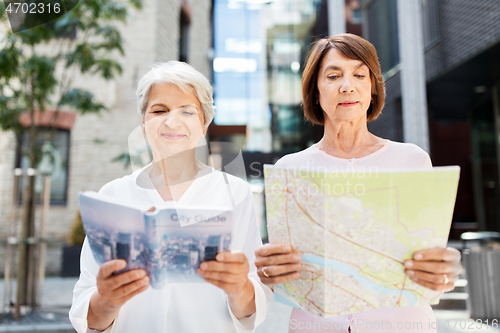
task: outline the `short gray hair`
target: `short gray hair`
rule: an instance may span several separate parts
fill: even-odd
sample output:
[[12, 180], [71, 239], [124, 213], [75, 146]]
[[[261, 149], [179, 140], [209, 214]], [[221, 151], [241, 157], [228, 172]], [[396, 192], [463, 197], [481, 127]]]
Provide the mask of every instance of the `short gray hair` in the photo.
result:
[[142, 117], [145, 114], [152, 86], [158, 84], [169, 83], [175, 85], [185, 92], [192, 91], [199, 100], [203, 110], [205, 122], [204, 127], [208, 127], [214, 117], [215, 111], [212, 86], [206, 77], [195, 69], [190, 65], [186, 63], [177, 61], [168, 61], [154, 64], [150, 71], [148, 72], [140, 79], [136, 93], [137, 97], [138, 112]]

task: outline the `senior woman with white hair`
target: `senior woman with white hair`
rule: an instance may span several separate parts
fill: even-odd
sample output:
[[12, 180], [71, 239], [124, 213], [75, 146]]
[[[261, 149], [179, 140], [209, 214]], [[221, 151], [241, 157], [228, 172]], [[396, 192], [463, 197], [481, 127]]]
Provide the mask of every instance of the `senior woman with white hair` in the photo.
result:
[[82, 250], [80, 279], [75, 286], [70, 318], [78, 333], [101, 331], [110, 332], [250, 332], [264, 320], [272, 295], [271, 290], [260, 282], [254, 263], [254, 250], [262, 245], [253, 207], [252, 196], [247, 184], [238, 178], [223, 174], [204, 164], [196, 158], [196, 147], [204, 138], [207, 128], [214, 116], [212, 89], [207, 79], [188, 64], [171, 61], [155, 65], [139, 82], [137, 91], [138, 109], [143, 119], [142, 128], [153, 152], [153, 162], [141, 169], [104, 185], [100, 193], [129, 201], [146, 202], [158, 207], [166, 201], [174, 201], [180, 204], [225, 207], [233, 207], [233, 226], [231, 252], [218, 253], [215, 261], [203, 262], [197, 272], [209, 283], [178, 283], [168, 284], [161, 290], [149, 288], [149, 278], [144, 270], [133, 270], [116, 275], [112, 273], [125, 268], [124, 260], [111, 260], [99, 267], [86, 240]]

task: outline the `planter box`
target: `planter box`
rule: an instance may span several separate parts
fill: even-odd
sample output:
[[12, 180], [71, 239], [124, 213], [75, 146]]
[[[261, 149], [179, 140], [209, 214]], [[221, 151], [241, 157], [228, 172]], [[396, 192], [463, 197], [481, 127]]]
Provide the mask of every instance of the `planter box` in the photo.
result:
[[63, 249], [62, 261], [61, 270], [61, 277], [78, 277], [80, 273], [80, 255], [82, 246], [64, 246]]

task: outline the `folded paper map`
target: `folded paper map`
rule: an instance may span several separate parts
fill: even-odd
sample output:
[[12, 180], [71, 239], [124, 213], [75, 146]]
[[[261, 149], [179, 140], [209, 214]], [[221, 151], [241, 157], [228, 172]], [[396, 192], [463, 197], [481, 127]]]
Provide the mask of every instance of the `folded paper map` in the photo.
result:
[[426, 288], [414, 282], [404, 274], [404, 261], [412, 258], [414, 252], [427, 248], [446, 247], [454, 208], [460, 171], [459, 167], [438, 167], [427, 170], [409, 170], [403, 171], [371, 169], [358, 172], [333, 172], [265, 166], [265, 187], [268, 233], [270, 243], [291, 244], [294, 250], [302, 255], [301, 275], [299, 280], [275, 286], [275, 298], [281, 302], [323, 317], [331, 317], [378, 309], [438, 303], [441, 293]]

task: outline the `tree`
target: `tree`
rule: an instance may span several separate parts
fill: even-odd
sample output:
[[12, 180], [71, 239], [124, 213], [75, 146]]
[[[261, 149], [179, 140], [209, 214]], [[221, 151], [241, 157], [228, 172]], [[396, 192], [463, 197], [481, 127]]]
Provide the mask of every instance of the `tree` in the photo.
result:
[[[45, 24], [33, 23], [34, 16], [26, 15], [13, 31], [9, 31], [0, 42], [1, 47], [0, 54], [0, 129], [14, 132], [20, 155], [28, 157], [30, 166], [34, 169], [41, 160], [43, 143], [54, 135], [60, 110], [66, 108], [81, 114], [98, 113], [106, 110], [105, 106], [96, 100], [91, 92], [75, 87], [76, 75], [83, 74], [99, 76], [107, 80], [114, 78], [122, 73], [122, 68], [116, 59], [119, 54], [124, 55], [123, 40], [116, 24], [126, 22], [131, 10], [142, 8], [142, 0], [84, 0], [76, 4], [73, 0], [72, 9], [61, 16]], [[34, 204], [35, 198], [34, 177], [30, 177], [30, 181], [26, 182], [23, 193], [24, 205], [24, 216], [19, 247], [18, 278], [18, 288], [15, 318], [19, 317], [20, 305], [29, 305], [32, 309], [37, 307], [37, 301], [34, 295], [28, 300], [26, 295], [28, 279], [29, 265], [34, 265], [29, 256], [29, 238], [34, 236]], [[54, 111], [49, 127], [49, 134], [41, 138], [42, 129], [35, 121], [36, 115], [45, 113], [49, 105]], [[10, 19], [13, 27], [12, 6], [0, 2], [0, 25]], [[47, 7], [52, 0], [31, 0], [32, 4], [43, 2]], [[20, 120], [21, 114], [29, 120], [28, 125]]]

